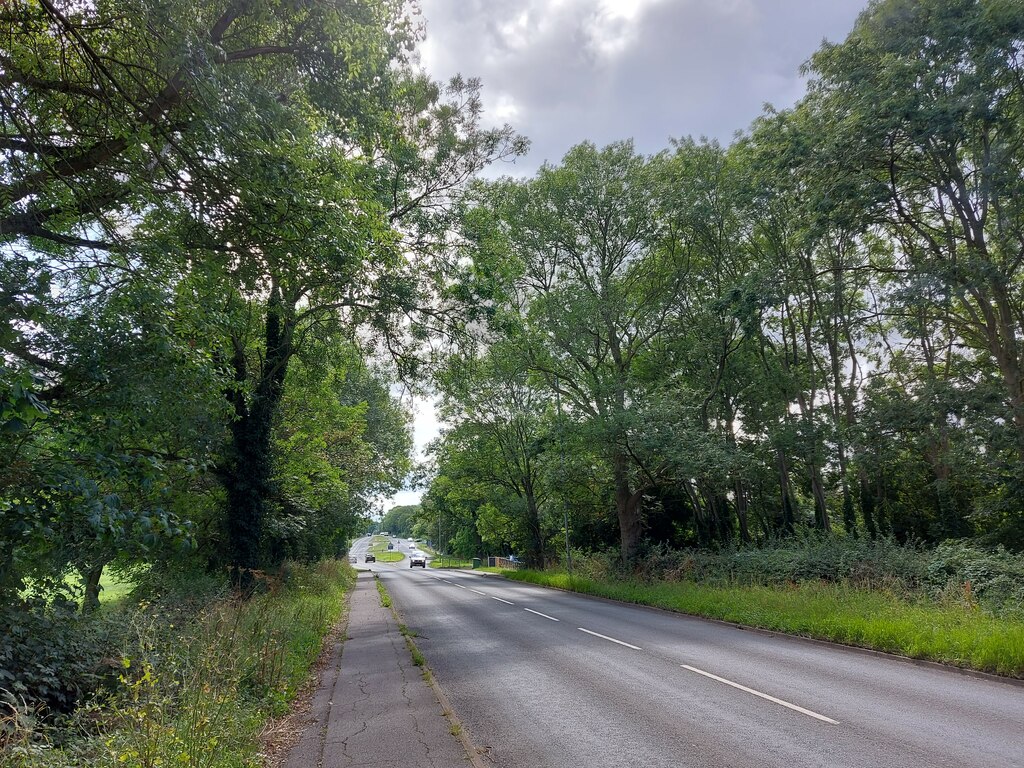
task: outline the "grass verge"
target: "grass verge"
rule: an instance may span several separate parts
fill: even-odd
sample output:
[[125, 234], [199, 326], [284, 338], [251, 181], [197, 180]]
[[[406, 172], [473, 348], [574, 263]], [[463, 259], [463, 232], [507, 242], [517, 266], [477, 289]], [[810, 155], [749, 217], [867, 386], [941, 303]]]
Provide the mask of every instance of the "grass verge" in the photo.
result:
[[187, 768], [239, 768], [262, 765], [259, 737], [269, 718], [282, 714], [308, 677], [325, 637], [342, 613], [345, 596], [354, 582], [354, 570], [338, 561], [327, 561], [311, 567], [292, 566], [286, 577], [268, 583], [268, 591], [244, 602], [227, 596], [205, 602], [196, 615], [191, 607], [176, 611], [167, 601], [124, 611], [124, 622], [133, 622], [133, 640], [123, 648], [111, 670], [111, 684], [105, 692], [83, 706], [65, 726], [26, 738], [10, 764], [19, 768], [51, 768], [87, 765], [102, 768], [155, 768], [160, 765]]
[[1017, 617], [995, 617], [969, 606], [937, 604], [926, 599], [914, 600], [887, 592], [858, 589], [840, 584], [801, 584], [788, 587], [751, 586], [715, 586], [689, 582], [642, 583], [594, 580], [557, 573], [524, 570], [504, 573], [506, 578], [746, 625], [934, 661], [1024, 679], [1024, 619]]
[[397, 550], [389, 550], [387, 546], [389, 539], [384, 537], [374, 536], [372, 540], [368, 551], [374, 554], [378, 562], [399, 562], [405, 559], [405, 555]]
[[429, 567], [434, 568], [472, 568], [472, 560], [445, 556], [440, 556], [429, 562]]

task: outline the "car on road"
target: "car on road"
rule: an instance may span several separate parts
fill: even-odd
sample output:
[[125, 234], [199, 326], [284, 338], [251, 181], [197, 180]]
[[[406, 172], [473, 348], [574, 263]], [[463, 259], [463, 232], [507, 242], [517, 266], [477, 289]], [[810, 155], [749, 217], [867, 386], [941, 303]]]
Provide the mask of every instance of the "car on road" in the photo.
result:
[[418, 566], [425, 568], [426, 566], [426, 557], [421, 553], [415, 553], [410, 558], [410, 568]]
[[364, 558], [364, 562], [368, 563], [371, 562], [375, 562], [375, 555], [372, 553], [367, 553]]

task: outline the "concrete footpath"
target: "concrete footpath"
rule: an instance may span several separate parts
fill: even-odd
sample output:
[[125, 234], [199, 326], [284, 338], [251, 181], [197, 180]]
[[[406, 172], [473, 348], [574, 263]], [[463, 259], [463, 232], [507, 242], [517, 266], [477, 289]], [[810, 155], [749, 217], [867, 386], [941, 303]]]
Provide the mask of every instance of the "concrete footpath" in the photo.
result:
[[360, 571], [351, 599], [346, 641], [335, 644], [329, 664], [323, 670], [302, 735], [286, 756], [284, 768], [336, 768], [351, 766], [362, 768], [406, 768], [419, 765], [431, 768], [454, 768], [471, 764], [461, 741], [451, 733], [451, 726], [432, 687], [424, 680], [419, 667], [415, 666], [391, 609], [382, 607], [373, 574]]

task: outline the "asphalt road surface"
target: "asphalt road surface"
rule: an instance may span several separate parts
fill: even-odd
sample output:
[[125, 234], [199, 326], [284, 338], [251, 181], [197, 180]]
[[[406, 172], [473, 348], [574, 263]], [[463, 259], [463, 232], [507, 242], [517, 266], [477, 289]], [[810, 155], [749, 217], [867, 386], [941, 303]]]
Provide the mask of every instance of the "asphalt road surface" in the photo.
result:
[[546, 589], [465, 572], [410, 569], [406, 562], [372, 565], [386, 585], [405, 624], [418, 635], [415, 640], [473, 743], [485, 750], [486, 760], [501, 768], [581, 766], [707, 766], [800, 768], [804, 766], [997, 768], [1024, 765], [1024, 687], [830, 645], [742, 630], [718, 623]]

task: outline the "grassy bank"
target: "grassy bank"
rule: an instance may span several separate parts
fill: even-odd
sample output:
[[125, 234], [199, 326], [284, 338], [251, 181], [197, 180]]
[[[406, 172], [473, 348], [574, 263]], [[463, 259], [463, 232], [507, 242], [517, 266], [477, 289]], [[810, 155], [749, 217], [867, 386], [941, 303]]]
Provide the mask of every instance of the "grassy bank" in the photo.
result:
[[122, 635], [121, 649], [109, 658], [105, 684], [60, 727], [37, 728], [28, 719], [4, 724], [16, 734], [0, 757], [0, 764], [26, 768], [87, 765], [100, 767], [149, 768], [180, 765], [184, 768], [238, 768], [262, 765], [260, 736], [269, 718], [282, 714], [308, 677], [324, 638], [339, 619], [355, 574], [347, 565], [329, 560], [316, 566], [290, 568], [286, 574], [269, 580], [266, 592], [243, 602], [225, 595], [189, 604], [187, 593], [154, 599], [104, 618], [132, 628]]
[[995, 617], [969, 604], [940, 604], [925, 598], [915, 599], [882, 591], [871, 591], [840, 584], [809, 583], [790, 586], [715, 586], [683, 581], [650, 583], [580, 578], [552, 572], [522, 571], [505, 573], [507, 578], [747, 625], [966, 667], [1024, 679], [1024, 616]]

